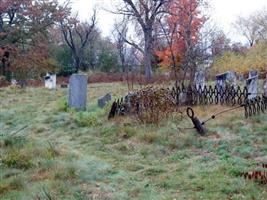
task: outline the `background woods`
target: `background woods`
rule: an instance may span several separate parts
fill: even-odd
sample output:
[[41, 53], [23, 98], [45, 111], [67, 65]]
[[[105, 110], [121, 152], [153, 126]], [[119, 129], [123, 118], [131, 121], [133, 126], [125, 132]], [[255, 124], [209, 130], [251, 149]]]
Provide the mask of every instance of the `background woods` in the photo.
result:
[[250, 68], [265, 72], [267, 63], [266, 55], [267, 28], [266, 21], [267, 12], [263, 9], [248, 16], [241, 16], [237, 18], [234, 26], [241, 36], [245, 38], [247, 43], [239, 43], [234, 41], [221, 29], [216, 27], [212, 22], [210, 15], [207, 11], [209, 7], [209, 1], [197, 0], [123, 0], [110, 11], [118, 16], [111, 35], [107, 37], [102, 36], [101, 29], [98, 25], [98, 12], [96, 8], [88, 20], [80, 20], [77, 14], [73, 13], [70, 2], [60, 3], [55, 0], [22, 0], [18, 1], [2, 0], [0, 7], [0, 70], [2, 78], [9, 81], [13, 78], [18, 80], [39, 79], [47, 72], [53, 72], [61, 76], [68, 76], [74, 72], [83, 71], [111, 73], [120, 72], [125, 74], [128, 80], [130, 74], [136, 76], [145, 76], [147, 81], [152, 80], [154, 75], [170, 73], [177, 82], [182, 82], [186, 79], [193, 83], [195, 72], [200, 69], [208, 70], [214, 74], [223, 72], [232, 69], [241, 73], [247, 73]]

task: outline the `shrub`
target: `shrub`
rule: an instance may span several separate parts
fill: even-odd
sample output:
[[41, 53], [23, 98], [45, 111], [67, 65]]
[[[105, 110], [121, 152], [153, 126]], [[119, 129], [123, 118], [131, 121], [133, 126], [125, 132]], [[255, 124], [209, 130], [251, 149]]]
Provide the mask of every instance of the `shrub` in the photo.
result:
[[24, 170], [31, 168], [33, 165], [31, 158], [31, 156], [27, 155], [22, 152], [21, 152], [16, 149], [11, 149], [13, 150], [8, 151], [5, 155], [2, 160], [3, 164], [7, 166], [8, 167], [18, 168], [21, 169], [26, 169]]
[[75, 122], [78, 126], [83, 127], [94, 127], [98, 125], [98, 121], [95, 113], [82, 112], [78, 112], [75, 117]]
[[66, 99], [62, 99], [58, 101], [56, 107], [57, 105], [57, 110], [61, 112], [66, 112], [68, 109], [68, 104]]

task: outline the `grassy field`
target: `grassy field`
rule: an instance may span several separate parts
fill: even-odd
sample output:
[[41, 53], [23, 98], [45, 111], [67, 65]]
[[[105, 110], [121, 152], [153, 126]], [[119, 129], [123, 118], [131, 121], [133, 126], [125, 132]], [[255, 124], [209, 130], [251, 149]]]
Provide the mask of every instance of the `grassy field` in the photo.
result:
[[[244, 114], [242, 109], [226, 114], [207, 124], [208, 134], [202, 138], [193, 130], [179, 129], [183, 127], [192, 127], [191, 123], [185, 116], [182, 120], [180, 114], [174, 115], [167, 120], [163, 119], [159, 125], [146, 125], [140, 124], [132, 117], [118, 117], [110, 121], [107, 120], [108, 110], [110, 105], [103, 109], [97, 108], [97, 98], [111, 91], [116, 98], [127, 93], [127, 89], [123, 84], [116, 83], [112, 84], [89, 84], [88, 107], [86, 112], [79, 112], [66, 108], [67, 89], [59, 89], [55, 91], [51, 91], [41, 88], [29, 88], [22, 90], [11, 88], [0, 88], [0, 199], [92, 199], [161, 199], [165, 200], [192, 199], [267, 199], [267, 186], [239, 177], [242, 172], [256, 169], [258, 162], [267, 162], [267, 114], [244, 120]], [[197, 115], [202, 119], [206, 119], [216, 112], [226, 108], [218, 106], [206, 106], [195, 108]]]

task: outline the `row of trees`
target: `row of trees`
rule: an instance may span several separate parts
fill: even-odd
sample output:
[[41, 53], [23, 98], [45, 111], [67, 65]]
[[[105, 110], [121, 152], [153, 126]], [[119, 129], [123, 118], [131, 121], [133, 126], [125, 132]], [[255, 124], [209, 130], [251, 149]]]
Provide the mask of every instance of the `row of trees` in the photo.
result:
[[[122, 71], [127, 73], [134, 70], [139, 66], [139, 71], [143, 72], [149, 81], [153, 75], [153, 71], [157, 69], [167, 69], [172, 71], [178, 81], [183, 81], [187, 76], [192, 82], [197, 68], [207, 61], [215, 61], [214, 65], [217, 69], [228, 52], [239, 55], [247, 53], [249, 48], [239, 43], [232, 43], [223, 32], [214, 26], [210, 25], [208, 16], [205, 12], [208, 5], [206, 0], [121, 0], [119, 5], [114, 8], [111, 12], [120, 16], [120, 20], [114, 24], [114, 29], [110, 38], [103, 38], [97, 24], [97, 13], [96, 9], [88, 21], [82, 22], [71, 11], [71, 5], [68, 1], [60, 5], [57, 0], [2, 0], [0, 6], [0, 64], [1, 74], [10, 80], [11, 73], [18, 79], [35, 78], [48, 71], [56, 71], [61, 75], [67, 75], [82, 70], [96, 70], [108, 72]], [[247, 18], [241, 16], [237, 21], [236, 26], [248, 40], [250, 47], [266, 42], [267, 36], [267, 12], [263, 11]]]
[[[53, 70], [56, 66], [60, 66], [60, 70], [62, 74], [70, 72], [77, 72], [78, 70], [99, 69], [106, 71], [116, 71], [120, 68], [124, 71], [128, 71], [130, 66], [139, 65], [144, 66], [144, 71], [148, 80], [152, 77], [153, 67], [160, 62], [170, 64], [176, 73], [178, 66], [182, 66], [183, 70], [190, 71], [196, 69], [196, 49], [199, 39], [198, 35], [205, 20], [199, 12], [201, 1], [197, 0], [122, 0], [120, 6], [113, 12], [122, 15], [123, 20], [115, 25], [113, 34], [114, 38], [102, 38], [100, 30], [96, 27], [97, 19], [97, 12], [95, 11], [89, 22], [80, 22], [77, 17], [72, 16], [69, 2], [61, 5], [55, 0], [3, 0], [0, 9], [0, 22], [1, 52], [0, 50], [2, 75], [9, 77], [12, 72], [19, 75], [31, 76], [38, 75], [48, 70]], [[128, 24], [134, 25], [136, 35], [135, 42], [128, 38]], [[168, 57], [168, 51], [173, 52]], [[178, 56], [180, 60], [176, 63]]]

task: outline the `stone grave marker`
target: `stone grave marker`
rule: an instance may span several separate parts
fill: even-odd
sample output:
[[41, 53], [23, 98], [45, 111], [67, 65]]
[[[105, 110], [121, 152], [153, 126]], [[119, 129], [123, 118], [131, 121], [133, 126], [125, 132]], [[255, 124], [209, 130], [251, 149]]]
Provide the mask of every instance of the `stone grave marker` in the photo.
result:
[[45, 84], [45, 88], [52, 89], [56, 89], [56, 76], [55, 74], [51, 75], [47, 73], [47, 74], [44, 78]]
[[197, 73], [196, 71], [195, 78], [195, 85], [198, 91], [200, 89], [203, 90], [204, 90], [205, 82], [205, 76], [204, 71], [198, 71]]
[[74, 74], [70, 77], [69, 86], [69, 95], [68, 104], [70, 108], [75, 108], [79, 110], [84, 110], [86, 109], [87, 95], [87, 83], [88, 79], [87, 75], [75, 74]]
[[267, 76], [266, 74], [266, 79], [265, 79], [263, 87], [263, 91], [264, 97], [267, 97]]
[[101, 109], [102, 108], [110, 101], [111, 101], [112, 97], [110, 93], [107, 94], [103, 96], [98, 99], [98, 105]]
[[217, 88], [225, 88], [226, 86], [227, 85], [232, 86], [236, 86], [236, 73], [233, 71], [228, 71], [222, 74], [217, 75], [216, 78], [216, 84]]
[[243, 82], [245, 79], [243, 74], [239, 74], [238, 79], [238, 80]]
[[249, 78], [248, 76], [249, 79], [253, 77], [258, 76], [258, 71], [254, 70], [250, 70], [249, 73]]
[[253, 76], [255, 77], [252, 77], [246, 80], [246, 86], [248, 90], [248, 93], [251, 93], [248, 95], [248, 99], [253, 99], [257, 97], [258, 95], [258, 76]]

